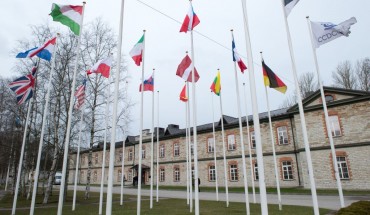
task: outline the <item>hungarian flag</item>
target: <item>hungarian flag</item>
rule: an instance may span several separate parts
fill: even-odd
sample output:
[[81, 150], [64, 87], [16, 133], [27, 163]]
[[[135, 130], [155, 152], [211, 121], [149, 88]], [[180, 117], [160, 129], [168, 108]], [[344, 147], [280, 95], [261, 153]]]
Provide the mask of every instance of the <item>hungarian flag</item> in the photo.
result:
[[264, 62], [264, 60], [262, 60], [262, 64], [264, 81], [265, 86], [269, 86], [269, 87], [274, 89], [283, 93], [285, 93], [287, 89], [287, 87], [283, 81], [276, 75], [275, 74]]
[[[153, 93], [154, 89], [154, 80], [152, 76], [146, 80], [144, 80], [144, 86], [143, 90], [146, 91], [152, 91]], [[142, 90], [142, 84], [140, 84], [139, 91], [140, 93]]]
[[299, 1], [300, 0], [286, 0], [282, 1], [284, 2], [284, 8], [286, 16], [288, 16], [293, 8]]
[[[192, 82], [192, 74], [191, 69], [192, 71], [192, 65], [193, 65], [191, 60], [189, 56], [187, 54], [178, 66], [177, 70], [176, 75], [184, 79], [185, 81]], [[198, 81], [200, 77], [196, 69], [197, 68], [194, 68], [195, 72], [194, 77], [195, 75], [195, 82], [197, 82]]]
[[85, 96], [86, 82], [88, 80], [84, 79], [82, 84], [78, 87], [75, 93], [75, 96], [77, 100], [76, 99], [75, 109], [80, 109], [83, 105], [85, 100]]
[[61, 5], [53, 3], [52, 8], [52, 10], [50, 14], [52, 16], [53, 20], [61, 23], [66, 26], [70, 28], [70, 29], [75, 35], [79, 35], [82, 21], [83, 7], [84, 6], [66, 5]]
[[233, 38], [232, 43], [232, 47], [233, 61], [237, 63], [242, 73], [244, 73], [244, 70], [248, 69], [247, 68], [246, 66], [240, 57], [236, 48], [235, 43]]
[[185, 84], [180, 94], [180, 96], [179, 96], [181, 101], [186, 102], [188, 101], [188, 99], [186, 91], [186, 84]]
[[113, 58], [109, 57], [98, 61], [91, 69], [87, 71], [88, 76], [89, 75], [93, 73], [99, 73], [104, 77], [109, 78], [111, 66], [112, 64], [112, 59]]
[[200, 22], [199, 18], [198, 17], [195, 13], [192, 6], [190, 6], [188, 13], [185, 18], [181, 27], [180, 32], [184, 32], [187, 33], [187, 31], [192, 31]]
[[132, 49], [129, 53], [132, 58], [137, 66], [141, 66], [140, 65], [142, 61], [144, 45], [144, 33], [143, 35], [137, 43]]
[[27, 57], [31, 58], [35, 56], [37, 56], [42, 59], [49, 61], [51, 60], [52, 55], [54, 52], [54, 50], [56, 42], [56, 36], [48, 41], [42, 46], [38, 48], [39, 47], [36, 47], [32, 49], [17, 54], [16, 58], [27, 58]]
[[220, 71], [218, 71], [217, 75], [214, 80], [210, 88], [212, 92], [213, 92], [217, 95], [219, 96], [220, 94], [221, 89], [220, 76]]

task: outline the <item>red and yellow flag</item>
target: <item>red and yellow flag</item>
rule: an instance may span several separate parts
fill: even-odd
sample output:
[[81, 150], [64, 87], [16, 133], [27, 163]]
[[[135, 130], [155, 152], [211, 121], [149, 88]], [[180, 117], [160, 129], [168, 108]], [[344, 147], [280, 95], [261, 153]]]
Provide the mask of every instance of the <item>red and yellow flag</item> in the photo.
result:
[[283, 81], [276, 75], [275, 74], [264, 62], [263, 60], [262, 63], [264, 82], [265, 86], [269, 86], [269, 87], [274, 89], [285, 94], [287, 87]]
[[219, 97], [221, 88], [220, 77], [220, 71], [218, 71], [217, 75], [214, 80], [210, 88], [212, 92], [213, 92], [217, 95], [218, 95]]
[[186, 86], [185, 84], [180, 94], [180, 100], [184, 102], [187, 102], [188, 100], [188, 99], [186, 91]]

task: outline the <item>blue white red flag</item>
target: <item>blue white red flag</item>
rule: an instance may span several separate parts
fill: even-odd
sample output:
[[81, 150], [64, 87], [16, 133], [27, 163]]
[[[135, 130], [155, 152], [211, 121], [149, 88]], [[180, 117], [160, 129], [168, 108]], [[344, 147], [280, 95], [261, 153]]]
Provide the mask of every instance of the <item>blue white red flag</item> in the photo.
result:
[[247, 68], [246, 66], [240, 57], [236, 48], [235, 43], [233, 38], [232, 43], [232, 47], [233, 61], [237, 63], [242, 73], [244, 73], [244, 70], [248, 69]]
[[192, 31], [200, 22], [199, 18], [198, 17], [195, 13], [192, 6], [190, 6], [188, 13], [185, 18], [181, 27], [180, 32], [184, 32], [187, 33], [187, 31]]
[[[146, 80], [144, 80], [144, 91], [154, 91], [154, 79], [152, 77], [152, 76]], [[140, 84], [139, 91], [140, 93], [142, 90], [142, 84]]]
[[38, 48], [39, 47], [36, 47], [32, 49], [17, 54], [16, 58], [27, 58], [27, 57], [31, 58], [35, 56], [35, 55], [42, 59], [49, 61], [51, 60], [52, 54], [53, 54], [56, 42], [56, 37], [53, 38], [45, 43], [44, 45]]
[[34, 92], [36, 76], [37, 69], [37, 65], [35, 65], [32, 69], [31, 73], [25, 76], [23, 76], [15, 80], [9, 84], [10, 89], [14, 92], [15, 92], [18, 105], [20, 105], [29, 100], [33, 96]]
[[75, 109], [80, 109], [83, 105], [85, 100], [85, 96], [86, 82], [88, 80], [84, 79], [82, 84], [78, 87], [75, 93], [76, 101], [75, 105]]

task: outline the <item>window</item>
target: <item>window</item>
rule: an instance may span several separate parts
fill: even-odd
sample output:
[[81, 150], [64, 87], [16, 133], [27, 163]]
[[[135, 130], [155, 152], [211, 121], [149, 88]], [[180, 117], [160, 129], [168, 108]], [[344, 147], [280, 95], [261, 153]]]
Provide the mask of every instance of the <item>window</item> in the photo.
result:
[[98, 164], [99, 160], [98, 158], [98, 154], [96, 152], [95, 157], [95, 164]]
[[208, 138], [208, 144], [207, 151], [210, 153], [214, 152], [214, 146], [213, 148], [214, 140], [213, 138]]
[[142, 157], [142, 159], [145, 159], [146, 158], [146, 154], [145, 147], [143, 146], [141, 151]]
[[164, 168], [160, 168], [160, 179], [158, 179], [162, 182], [166, 181], [165, 180], [165, 169]]
[[216, 181], [216, 175], [215, 166], [214, 165], [210, 165], [209, 168], [209, 181]]
[[132, 149], [129, 149], [128, 154], [128, 161], [132, 161], [133, 159], [133, 153]]
[[174, 157], [178, 157], [180, 154], [180, 148], [178, 143], [174, 143], [173, 148], [174, 146]]
[[331, 95], [325, 95], [325, 100], [327, 103], [330, 102], [334, 101], [334, 97]]
[[117, 181], [118, 182], [122, 181], [121, 180], [122, 175], [122, 171], [120, 170], [118, 170], [118, 173], [117, 176], [118, 174]]
[[279, 145], [283, 145], [288, 144], [288, 137], [287, 130], [287, 126], [281, 126], [277, 128], [278, 138], [278, 143]]
[[194, 179], [195, 174], [194, 170], [194, 166], [193, 165], [191, 169], [192, 179]]
[[190, 145], [191, 151], [191, 155], [194, 155], [194, 144], [192, 142]]
[[235, 140], [235, 136], [233, 135], [228, 135], [228, 150], [231, 151], [236, 149]]
[[337, 115], [331, 115], [333, 116], [329, 116], [329, 121], [331, 132], [333, 137], [337, 137], [342, 135], [341, 132], [339, 121], [339, 119]]
[[85, 163], [85, 156], [82, 156], [81, 159], [81, 165], [84, 165]]
[[256, 148], [255, 133], [253, 130], [251, 133], [250, 131], [251, 144], [251, 148]]
[[259, 180], [258, 167], [258, 165], [256, 161], [254, 164], [254, 180]]
[[340, 179], [350, 179], [348, 167], [347, 162], [347, 160], [345, 156], [338, 156], [336, 157], [337, 161], [338, 169]]
[[165, 156], [165, 145], [163, 144], [161, 145], [160, 146], [160, 158], [164, 158]]
[[238, 181], [238, 169], [236, 164], [232, 164], [231, 166], [230, 164], [230, 181]]
[[175, 167], [174, 170], [174, 180], [175, 182], [179, 182], [180, 180], [180, 171], [179, 167]]
[[293, 179], [292, 162], [290, 161], [282, 161], [282, 166], [283, 180], [293, 180]]
[[83, 179], [84, 180], [85, 175], [83, 170], [82, 172], [81, 170], [81, 174], [80, 183]]
[[118, 161], [121, 162], [122, 160], [122, 150], [120, 150], [119, 155]]
[[94, 171], [93, 176], [93, 182], [96, 182], [97, 180], [97, 171]]
[[130, 181], [132, 181], [132, 170], [129, 170], [127, 176], [128, 174], [128, 176], [127, 180]]

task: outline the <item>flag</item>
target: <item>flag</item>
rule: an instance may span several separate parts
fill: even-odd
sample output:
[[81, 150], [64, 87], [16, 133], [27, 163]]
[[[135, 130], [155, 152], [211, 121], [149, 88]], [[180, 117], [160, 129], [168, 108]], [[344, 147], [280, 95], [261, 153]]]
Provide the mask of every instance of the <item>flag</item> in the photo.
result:
[[275, 74], [265, 63], [263, 60], [262, 63], [264, 82], [265, 86], [269, 86], [269, 87], [274, 89], [283, 93], [285, 93], [287, 89], [287, 87], [283, 81], [276, 75]]
[[85, 79], [84, 79], [82, 84], [78, 87], [75, 93], [76, 101], [75, 105], [75, 109], [79, 109], [83, 106], [85, 99], [85, 94], [86, 84], [87, 80]]
[[186, 102], [188, 101], [188, 99], [186, 91], [186, 84], [185, 84], [180, 94], [180, 96], [179, 96], [181, 101]]
[[14, 92], [15, 92], [18, 105], [20, 105], [27, 101], [32, 97], [34, 92], [36, 75], [37, 70], [37, 66], [35, 63], [35, 65], [32, 69], [31, 73], [25, 76], [23, 76], [15, 80], [9, 84], [10, 89]]
[[200, 22], [199, 18], [198, 17], [195, 13], [192, 6], [190, 6], [188, 13], [185, 18], [181, 27], [180, 32], [184, 32], [187, 33], [187, 31], [192, 31]]
[[300, 0], [284, 0], [284, 7], [286, 16], [289, 16], [290, 13], [293, 8], [299, 1]]
[[240, 57], [236, 48], [235, 43], [233, 38], [232, 43], [232, 47], [233, 61], [237, 63], [242, 73], [244, 73], [244, 70], [248, 69], [247, 68], [246, 66]]
[[104, 77], [109, 78], [111, 66], [112, 64], [112, 59], [111, 57], [107, 57], [107, 58], [100, 60], [96, 63], [94, 65], [91, 69], [87, 71], [88, 76], [89, 75], [93, 73], [99, 73]]
[[83, 6], [69, 5], [60, 5], [53, 3], [52, 6], [52, 10], [50, 14], [52, 16], [53, 20], [61, 23], [66, 26], [70, 28], [70, 29], [75, 35], [79, 35], [82, 21]]
[[[146, 80], [144, 80], [144, 91], [152, 91], [153, 93], [154, 89], [154, 79], [152, 77], [152, 76]], [[142, 90], [142, 84], [140, 84], [139, 91], [140, 93]]]
[[213, 92], [217, 95], [219, 96], [220, 95], [221, 87], [220, 76], [220, 72], [218, 71], [217, 75], [214, 80], [210, 88], [212, 92]]
[[137, 66], [140, 66], [140, 64], [142, 61], [144, 45], [144, 34], [140, 39], [135, 45], [129, 53]]
[[[189, 56], [187, 54], [178, 66], [177, 70], [176, 75], [184, 79], [185, 81], [192, 82], [192, 75], [191, 71], [192, 69], [192, 65], [193, 65], [191, 60]], [[198, 81], [200, 77], [196, 69], [197, 68], [194, 68], [195, 72], [195, 82], [197, 82]]]
[[38, 48], [38, 47], [33, 48], [24, 52], [18, 53], [16, 57], [17, 58], [27, 58], [27, 57], [31, 58], [35, 56], [35, 55], [42, 59], [49, 61], [51, 60], [52, 55], [54, 52], [54, 50], [56, 42], [56, 37], [53, 38], [45, 43], [44, 45]]
[[357, 21], [355, 17], [353, 17], [337, 25], [329, 22], [312, 22], [311, 20], [312, 35], [314, 42], [315, 47], [317, 48], [324, 44], [333, 40], [339, 37], [344, 36], [348, 37], [351, 32], [350, 33], [350, 28], [353, 24], [357, 23]]

